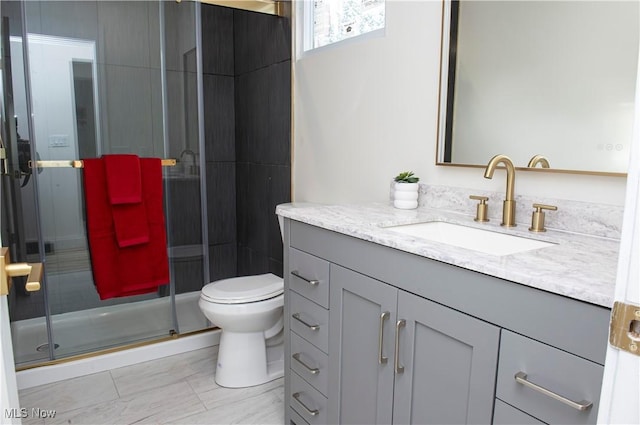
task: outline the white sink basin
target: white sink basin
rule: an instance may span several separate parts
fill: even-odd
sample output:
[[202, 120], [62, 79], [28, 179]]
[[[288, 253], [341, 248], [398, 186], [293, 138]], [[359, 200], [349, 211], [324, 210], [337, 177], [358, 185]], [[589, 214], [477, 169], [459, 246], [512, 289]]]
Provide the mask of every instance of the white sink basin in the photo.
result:
[[538, 249], [554, 245], [555, 244], [521, 237], [444, 222], [434, 221], [422, 223], [385, 227], [389, 230], [419, 238], [468, 249], [494, 255], [501, 256]]

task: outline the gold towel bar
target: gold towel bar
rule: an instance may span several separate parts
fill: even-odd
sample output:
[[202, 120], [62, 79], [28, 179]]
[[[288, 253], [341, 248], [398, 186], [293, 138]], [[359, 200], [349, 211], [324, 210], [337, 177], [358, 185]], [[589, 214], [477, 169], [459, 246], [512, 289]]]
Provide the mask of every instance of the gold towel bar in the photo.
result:
[[[83, 160], [53, 160], [51, 161], [35, 161], [35, 167], [34, 166], [34, 161], [29, 161], [29, 168], [50, 168], [56, 167], [79, 168], [83, 168]], [[176, 159], [161, 159], [162, 166], [166, 166], [171, 167], [176, 165]]]

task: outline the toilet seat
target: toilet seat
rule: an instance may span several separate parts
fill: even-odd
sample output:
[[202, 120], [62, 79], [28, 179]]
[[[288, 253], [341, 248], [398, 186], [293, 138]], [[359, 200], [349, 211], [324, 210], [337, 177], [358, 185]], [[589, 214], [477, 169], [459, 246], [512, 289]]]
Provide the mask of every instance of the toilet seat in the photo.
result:
[[283, 279], [273, 274], [268, 273], [266, 274], [231, 278], [218, 281], [209, 284], [203, 287], [201, 293], [201, 298], [208, 302], [222, 304], [237, 304], [263, 301], [283, 294]]

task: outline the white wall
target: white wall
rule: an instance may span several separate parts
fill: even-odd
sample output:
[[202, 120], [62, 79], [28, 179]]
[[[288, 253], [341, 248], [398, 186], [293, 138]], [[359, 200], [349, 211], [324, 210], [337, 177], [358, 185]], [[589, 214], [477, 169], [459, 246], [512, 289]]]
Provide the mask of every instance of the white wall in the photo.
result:
[[[388, 200], [390, 180], [400, 171], [413, 170], [425, 183], [463, 187], [478, 191], [501, 191], [505, 189], [504, 173], [497, 172], [492, 180], [483, 179], [483, 169], [436, 166], [437, 113], [440, 60], [442, 5], [440, 1], [411, 1], [387, 0], [385, 36], [354, 39], [306, 54], [294, 62], [293, 197], [297, 201], [335, 203]], [[520, 172], [516, 178], [516, 194], [623, 205], [626, 179], [618, 177]]]

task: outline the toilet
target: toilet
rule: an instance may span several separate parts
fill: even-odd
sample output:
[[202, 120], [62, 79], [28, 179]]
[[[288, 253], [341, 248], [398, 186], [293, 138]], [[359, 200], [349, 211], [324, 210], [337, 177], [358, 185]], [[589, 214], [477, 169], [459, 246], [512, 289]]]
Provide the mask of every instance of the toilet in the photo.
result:
[[204, 315], [215, 325], [221, 328], [218, 357], [215, 378], [216, 383], [222, 387], [239, 388], [257, 385], [282, 377], [284, 372], [283, 305], [284, 307], [283, 279], [268, 272], [267, 274], [231, 278], [213, 282], [203, 287], [198, 304]]

